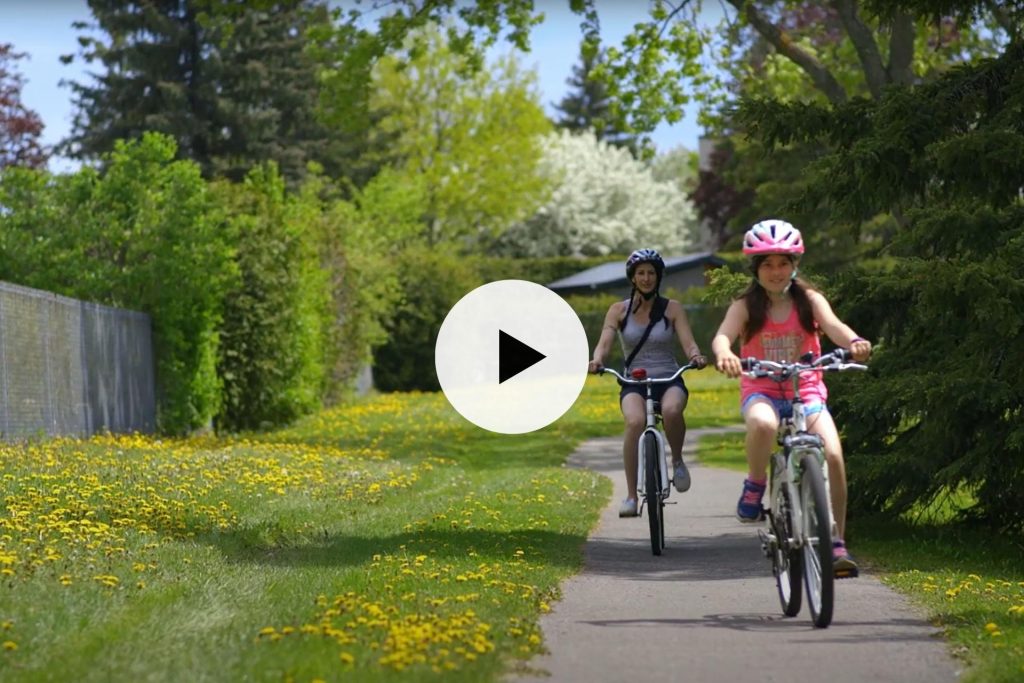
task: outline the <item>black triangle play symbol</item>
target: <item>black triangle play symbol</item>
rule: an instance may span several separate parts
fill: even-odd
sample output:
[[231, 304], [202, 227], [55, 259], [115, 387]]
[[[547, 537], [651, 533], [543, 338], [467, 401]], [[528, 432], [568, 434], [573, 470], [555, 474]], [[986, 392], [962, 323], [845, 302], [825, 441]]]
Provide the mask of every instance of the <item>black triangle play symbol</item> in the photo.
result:
[[508, 334], [499, 329], [499, 384], [520, 373], [545, 358], [546, 356]]

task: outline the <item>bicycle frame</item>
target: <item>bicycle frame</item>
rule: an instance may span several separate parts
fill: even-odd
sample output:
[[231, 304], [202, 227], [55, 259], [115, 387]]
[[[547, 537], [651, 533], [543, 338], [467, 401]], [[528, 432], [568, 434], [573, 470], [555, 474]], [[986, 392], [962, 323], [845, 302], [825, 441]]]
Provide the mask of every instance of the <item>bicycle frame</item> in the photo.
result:
[[[659, 417], [655, 409], [655, 402], [653, 398], [653, 387], [657, 384], [670, 384], [682, 375], [685, 371], [696, 367], [691, 364], [682, 365], [673, 375], [665, 378], [648, 378], [643, 370], [634, 371], [634, 374], [643, 373], [640, 377], [628, 378], [610, 368], [601, 368], [598, 374], [610, 373], [624, 384], [645, 387], [646, 395], [646, 425], [638, 440], [638, 453], [643, 454], [643, 443], [647, 434], [653, 434], [658, 444], [658, 461], [660, 473], [659, 491], [662, 501], [670, 496], [670, 480], [665, 457], [666, 449], [666, 440], [662, 432], [657, 426]], [[643, 457], [638, 457], [637, 472], [638, 496], [646, 502], [645, 471]]]

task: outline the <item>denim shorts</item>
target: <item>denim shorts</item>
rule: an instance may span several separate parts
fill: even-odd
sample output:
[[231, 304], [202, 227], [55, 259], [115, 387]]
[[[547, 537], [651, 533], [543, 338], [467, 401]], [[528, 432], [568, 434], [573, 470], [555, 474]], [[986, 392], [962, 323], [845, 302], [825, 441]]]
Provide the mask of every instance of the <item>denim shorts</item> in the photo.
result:
[[[741, 405], [741, 415], [745, 417], [746, 411], [750, 403], [756, 399], [765, 399], [773, 406], [777, 415], [780, 419], [793, 417], [793, 402], [788, 399], [783, 399], [770, 397], [762, 393], [753, 393], [744, 398]], [[804, 402], [804, 414], [808, 417], [824, 411], [827, 412], [827, 406], [820, 401]]]

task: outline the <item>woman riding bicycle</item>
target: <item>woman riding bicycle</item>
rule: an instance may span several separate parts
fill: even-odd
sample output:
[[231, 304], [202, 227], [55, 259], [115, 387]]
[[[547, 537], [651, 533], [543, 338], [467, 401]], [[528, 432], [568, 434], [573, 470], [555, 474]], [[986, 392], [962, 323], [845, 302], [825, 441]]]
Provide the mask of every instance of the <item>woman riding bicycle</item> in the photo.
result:
[[[794, 362], [809, 351], [816, 357], [821, 354], [819, 335], [824, 332], [837, 346], [848, 347], [856, 361], [867, 360], [871, 351], [871, 343], [860, 337], [836, 316], [826, 298], [796, 275], [799, 259], [805, 250], [800, 231], [787, 222], [773, 219], [759, 222], [750, 228], [744, 236], [743, 253], [751, 257], [750, 268], [755, 280], [730, 306], [712, 343], [717, 369], [730, 377], [741, 376], [740, 358], [731, 351], [732, 343], [742, 334], [740, 356], [783, 362]], [[768, 465], [781, 415], [791, 414], [792, 404], [786, 385], [764, 378], [744, 377], [741, 381], [741, 410], [746, 426], [746, 450], [748, 473], [735, 515], [742, 522], [755, 522], [761, 520], [761, 500], [766, 489]], [[856, 565], [846, 548], [844, 540], [847, 494], [846, 475], [841, 444], [835, 424], [826, 406], [827, 390], [819, 372], [807, 372], [801, 377], [800, 386], [809, 431], [823, 438], [830, 485], [830, 495], [837, 531], [833, 544], [834, 569], [846, 575], [856, 575]]]
[[[654, 249], [639, 249], [631, 254], [626, 263], [626, 274], [633, 287], [629, 298], [611, 305], [606, 315], [601, 335], [589, 366], [590, 373], [595, 373], [603, 366], [615, 333], [619, 334], [627, 363], [626, 374], [636, 367], [646, 369], [648, 378], [670, 377], [680, 367], [673, 352], [673, 335], [688, 354], [689, 362], [702, 369], [707, 363], [694, 339], [685, 311], [680, 303], [660, 296], [659, 291], [665, 268], [663, 258]], [[623, 457], [628, 493], [620, 508], [619, 517], [637, 516], [637, 488], [638, 440], [646, 425], [646, 398], [642, 387], [623, 386], [620, 392], [620, 404], [626, 427], [623, 448]], [[681, 458], [686, 429], [683, 413], [689, 393], [680, 377], [676, 382], [654, 386], [654, 399], [660, 401], [665, 433], [671, 450], [673, 466], [673, 481], [678, 492], [687, 492], [691, 483], [690, 475]]]

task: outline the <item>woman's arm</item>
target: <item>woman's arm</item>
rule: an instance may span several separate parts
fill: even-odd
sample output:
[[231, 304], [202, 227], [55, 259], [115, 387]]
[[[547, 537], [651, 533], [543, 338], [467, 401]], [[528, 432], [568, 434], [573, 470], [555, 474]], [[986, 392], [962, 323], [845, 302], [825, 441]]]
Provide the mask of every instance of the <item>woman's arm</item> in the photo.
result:
[[594, 350], [593, 356], [588, 369], [590, 373], [595, 373], [599, 367], [603, 367], [605, 359], [610, 349], [614, 337], [618, 329], [621, 315], [623, 311], [623, 302], [616, 302], [610, 306], [605, 318], [599, 340]]
[[699, 368], [703, 368], [706, 364], [706, 360], [696, 342], [684, 308], [677, 300], [669, 300], [666, 311], [667, 317], [671, 320], [679, 342], [687, 356], [688, 360]]

